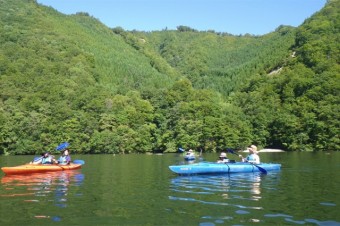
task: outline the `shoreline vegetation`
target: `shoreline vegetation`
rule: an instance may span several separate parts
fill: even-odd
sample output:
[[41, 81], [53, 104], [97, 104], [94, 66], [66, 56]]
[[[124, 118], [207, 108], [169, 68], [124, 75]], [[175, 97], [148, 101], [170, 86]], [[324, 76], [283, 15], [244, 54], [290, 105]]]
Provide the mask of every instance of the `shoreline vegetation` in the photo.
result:
[[[262, 149], [257, 152], [262, 153], [277, 152], [286, 152], [284, 150], [278, 149]], [[240, 151], [243, 152], [249, 152], [249, 150], [243, 150], [245, 151]]]

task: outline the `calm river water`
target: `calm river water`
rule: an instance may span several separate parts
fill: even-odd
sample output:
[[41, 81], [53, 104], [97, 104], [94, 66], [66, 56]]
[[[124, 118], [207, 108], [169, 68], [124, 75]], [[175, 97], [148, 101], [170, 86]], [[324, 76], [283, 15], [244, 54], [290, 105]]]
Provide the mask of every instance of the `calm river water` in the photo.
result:
[[[177, 176], [169, 170], [168, 165], [183, 163], [183, 157], [177, 154], [147, 155], [72, 155], [73, 159], [83, 159], [86, 163], [80, 170], [18, 176], [5, 176], [1, 171], [0, 207], [0, 225], [65, 225], [185, 225], [197, 225], [201, 226], [226, 225], [305, 225], [340, 226], [340, 152], [320, 153], [297, 153], [260, 153], [261, 161], [281, 163], [283, 168], [278, 172], [270, 172], [266, 175], [255, 173], [197, 176]], [[34, 156], [0, 156], [0, 166], [13, 166], [29, 162]], [[204, 154], [205, 161], [215, 161], [218, 154]]]

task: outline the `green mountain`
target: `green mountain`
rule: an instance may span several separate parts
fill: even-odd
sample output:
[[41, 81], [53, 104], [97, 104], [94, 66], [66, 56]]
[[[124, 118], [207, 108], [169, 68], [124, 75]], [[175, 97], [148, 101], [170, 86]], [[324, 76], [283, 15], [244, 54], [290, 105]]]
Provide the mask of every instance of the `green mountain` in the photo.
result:
[[275, 32], [262, 36], [234, 36], [227, 34], [211, 32], [199, 32], [187, 27], [179, 26], [177, 31], [164, 31], [145, 33], [134, 33], [133, 39], [125, 33], [120, 33], [131, 43], [134, 38], [145, 40], [143, 44], [137, 47], [141, 52], [145, 51], [154, 53], [161, 56], [170, 66], [178, 71], [192, 82], [194, 87], [198, 89], [211, 89], [219, 92], [224, 95], [228, 95], [232, 92], [239, 89], [242, 84], [250, 77], [255, 74], [264, 74], [280, 66], [291, 54], [289, 50], [294, 43], [295, 33], [295, 29], [290, 27], [281, 26]]
[[258, 140], [266, 138], [265, 144], [290, 150], [339, 150], [340, 146], [339, 133], [339, 110], [340, 70], [339, 66], [340, 58], [340, 19], [339, 15], [340, 1], [330, 0], [323, 9], [304, 22], [296, 31], [295, 45], [291, 49], [295, 52], [279, 73], [275, 73], [264, 76], [253, 77], [251, 82], [237, 94], [236, 105], [241, 107], [251, 122]]
[[90, 153], [175, 152], [179, 146], [207, 151], [219, 151], [226, 147], [243, 147], [253, 142], [262, 147], [277, 147], [289, 150], [338, 150], [339, 146], [339, 96], [339, 1], [329, 1], [323, 9], [297, 28], [281, 26], [274, 32], [263, 36], [234, 36], [226, 33], [202, 32], [180, 25], [176, 31], [143, 32], [125, 31], [121, 28], [109, 28], [88, 14], [82, 12], [69, 16], [61, 14], [52, 8], [40, 5], [34, 0], [0, 0], [0, 154], [31, 154], [53, 149], [64, 140], [70, 142], [77, 153]]

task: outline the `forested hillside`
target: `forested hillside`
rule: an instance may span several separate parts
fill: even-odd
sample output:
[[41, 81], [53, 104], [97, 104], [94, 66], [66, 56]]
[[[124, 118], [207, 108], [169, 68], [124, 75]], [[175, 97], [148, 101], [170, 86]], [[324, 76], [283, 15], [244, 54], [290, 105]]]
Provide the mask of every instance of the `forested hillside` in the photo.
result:
[[[228, 34], [212, 32], [200, 32], [181, 25], [176, 31], [140, 32], [107, 27], [84, 11], [67, 17], [51, 8], [37, 4], [35, 0], [0, 0], [0, 154], [31, 154], [54, 149], [59, 142], [68, 141], [76, 153], [116, 153], [175, 152], [179, 146], [207, 151], [219, 151], [226, 147], [244, 147], [254, 142], [261, 147], [276, 147], [288, 150], [339, 150], [339, 144], [339, 17], [339, 1], [329, 1], [323, 10], [307, 20], [298, 28], [281, 26], [275, 32], [262, 36], [233, 36]], [[278, 69], [278, 73], [269, 73]]]
[[252, 122], [252, 126], [257, 137], [256, 140], [261, 140], [268, 145], [279, 147], [289, 150], [339, 150], [340, 107], [340, 69], [339, 65], [340, 59], [340, 13], [340, 0], [329, 1], [322, 10], [305, 21], [303, 25], [298, 28], [293, 49], [295, 57], [290, 58], [280, 73], [276, 74], [253, 77], [251, 82], [236, 95], [232, 102], [243, 109], [248, 121]]
[[[183, 26], [179, 26], [177, 31], [169, 31], [167, 30], [155, 32], [123, 32], [117, 28], [112, 30], [121, 35], [139, 51], [148, 53], [153, 52], [160, 55], [170, 66], [176, 69], [193, 83], [194, 88], [201, 89], [211, 89], [219, 92], [224, 95], [228, 95], [232, 92], [239, 89], [242, 84], [250, 77], [256, 74], [265, 74], [282, 65], [291, 54], [289, 50], [294, 43], [295, 29], [287, 26], [280, 26], [275, 32], [262, 36], [233, 36], [229, 34], [211, 32], [198, 32], [191, 28]], [[138, 41], [143, 39], [143, 42]]]

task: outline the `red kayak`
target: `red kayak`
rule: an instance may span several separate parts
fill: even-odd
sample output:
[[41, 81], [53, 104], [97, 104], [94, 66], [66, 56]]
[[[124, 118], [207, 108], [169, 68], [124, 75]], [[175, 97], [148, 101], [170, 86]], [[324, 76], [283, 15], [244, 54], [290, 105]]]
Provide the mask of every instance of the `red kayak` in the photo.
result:
[[68, 165], [48, 164], [28, 164], [12, 167], [2, 167], [1, 169], [6, 175], [17, 174], [21, 174], [40, 173], [54, 171], [58, 171], [71, 170], [80, 169], [82, 164], [76, 164], [72, 163]]

